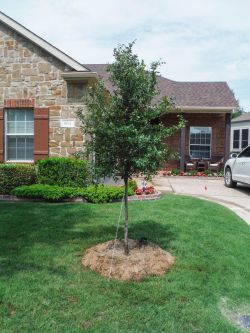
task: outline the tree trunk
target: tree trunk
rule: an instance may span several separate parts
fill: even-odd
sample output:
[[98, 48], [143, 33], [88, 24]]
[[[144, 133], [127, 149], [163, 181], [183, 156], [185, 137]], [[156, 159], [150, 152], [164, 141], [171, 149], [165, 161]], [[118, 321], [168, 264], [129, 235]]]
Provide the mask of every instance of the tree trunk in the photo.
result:
[[125, 187], [124, 200], [125, 216], [124, 233], [124, 251], [127, 256], [129, 254], [128, 239], [128, 176], [125, 172], [124, 181]]

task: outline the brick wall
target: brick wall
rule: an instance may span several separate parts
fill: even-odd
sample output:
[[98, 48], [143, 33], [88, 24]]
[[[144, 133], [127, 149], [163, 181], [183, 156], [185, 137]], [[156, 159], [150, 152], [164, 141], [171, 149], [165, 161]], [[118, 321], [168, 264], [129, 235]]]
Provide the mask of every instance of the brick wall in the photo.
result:
[[[50, 156], [68, 156], [81, 147], [84, 139], [80, 129], [80, 123], [74, 112], [81, 106], [75, 103], [68, 103], [67, 94], [67, 83], [61, 78], [60, 73], [71, 69], [56, 59], [0, 22], [0, 107], [14, 107], [13, 100], [33, 100], [36, 107], [49, 107], [49, 150]], [[60, 125], [60, 118], [76, 118], [76, 124], [75, 128], [62, 128]]]
[[[225, 114], [199, 113], [185, 113], [183, 117], [187, 120], [185, 132], [185, 140], [186, 144], [185, 147], [185, 155], [188, 156], [189, 154], [189, 140], [190, 126], [199, 126], [212, 127], [212, 143], [211, 152], [212, 158], [218, 156], [224, 156], [225, 142]], [[180, 153], [181, 131], [179, 131], [172, 136], [173, 137], [168, 138], [166, 142], [169, 146], [175, 150]], [[179, 118], [174, 114], [167, 114], [163, 119], [163, 120], [167, 127], [177, 123]], [[170, 166], [167, 165], [167, 168], [179, 167], [179, 161], [170, 161]]]

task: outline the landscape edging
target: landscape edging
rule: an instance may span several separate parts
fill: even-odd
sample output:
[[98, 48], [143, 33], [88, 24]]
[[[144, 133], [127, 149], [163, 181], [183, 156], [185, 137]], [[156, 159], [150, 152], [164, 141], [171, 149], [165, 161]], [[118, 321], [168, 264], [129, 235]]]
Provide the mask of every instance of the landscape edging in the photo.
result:
[[[78, 197], [70, 199], [65, 199], [58, 201], [47, 201], [42, 199], [24, 198], [19, 197], [12, 195], [0, 195], [0, 201], [20, 202], [37, 202], [56, 203], [65, 203], [69, 202], [76, 203], [87, 203], [87, 200], [81, 197]], [[161, 195], [161, 191], [156, 191], [156, 193], [152, 194], [133, 195], [128, 197], [128, 201], [141, 201], [154, 200], [159, 199]], [[119, 202], [122, 200], [118, 199], [113, 201], [114, 202]]]

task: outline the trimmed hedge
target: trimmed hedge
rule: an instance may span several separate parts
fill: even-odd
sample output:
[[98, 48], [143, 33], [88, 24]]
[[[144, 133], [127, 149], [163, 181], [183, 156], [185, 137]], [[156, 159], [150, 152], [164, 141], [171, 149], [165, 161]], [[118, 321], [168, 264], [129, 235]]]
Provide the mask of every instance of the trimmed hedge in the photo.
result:
[[88, 161], [84, 160], [69, 158], [59, 157], [61, 158], [50, 158], [39, 160], [37, 163], [37, 171], [38, 183], [48, 185], [52, 185], [66, 187], [82, 187], [86, 186], [89, 182]]
[[[88, 188], [83, 189], [83, 195], [82, 195], [88, 202], [95, 203], [101, 203], [110, 202], [114, 201], [118, 199], [122, 199], [124, 194], [124, 187], [113, 186], [109, 185], [99, 185], [97, 186], [93, 185], [91, 186], [86, 187]], [[130, 186], [128, 192], [129, 195], [133, 195], [134, 191]]]
[[[13, 189], [11, 193], [17, 197], [37, 199], [42, 199], [48, 201], [59, 201], [64, 199], [68, 199], [77, 197], [81, 197], [85, 198], [88, 202], [95, 203], [102, 203], [111, 202], [118, 199], [122, 199], [124, 192], [124, 187], [113, 186], [107, 185], [94, 185], [83, 188], [63, 187], [48, 185], [37, 184], [29, 186], [21, 186]], [[129, 195], [133, 195], [134, 193], [133, 189], [129, 187]]]
[[27, 186], [21, 186], [14, 189], [13, 189], [11, 193], [16, 196], [19, 197], [35, 199], [43, 199], [47, 201], [59, 201], [65, 199], [72, 198], [80, 195], [80, 193], [77, 188], [67, 187], [63, 187], [47, 185], [37, 184], [33, 184], [35, 185]]
[[135, 180], [131, 179], [130, 180], [129, 178], [128, 183], [129, 188], [131, 188], [134, 192], [138, 186], [137, 187], [137, 182]]
[[13, 189], [18, 186], [25, 185], [30, 185], [35, 183], [36, 181], [36, 175], [35, 168], [33, 165], [23, 164], [0, 164], [0, 194], [5, 195], [7, 195], [11, 193], [12, 189]]

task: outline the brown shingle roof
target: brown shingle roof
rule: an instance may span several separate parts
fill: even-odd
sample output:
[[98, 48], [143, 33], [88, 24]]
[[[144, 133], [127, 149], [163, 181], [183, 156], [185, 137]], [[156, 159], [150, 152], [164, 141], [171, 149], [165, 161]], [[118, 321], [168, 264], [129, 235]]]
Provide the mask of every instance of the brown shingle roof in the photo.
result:
[[[238, 102], [237, 102], [233, 93], [226, 82], [179, 82], [170, 80], [161, 76], [158, 76], [158, 86], [160, 91], [160, 95], [155, 100], [160, 100], [163, 96], [172, 97], [175, 99], [175, 103], [177, 107], [202, 107], [235, 108], [239, 107]], [[89, 64], [84, 66], [97, 73], [103, 80], [106, 87], [111, 93], [114, 89], [109, 79], [109, 74], [106, 70], [106, 64]]]
[[244, 113], [241, 115], [237, 117], [232, 119], [231, 122], [237, 122], [246, 121], [250, 121], [250, 112], [245, 112], [247, 113]]

